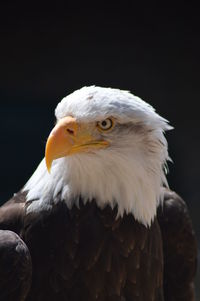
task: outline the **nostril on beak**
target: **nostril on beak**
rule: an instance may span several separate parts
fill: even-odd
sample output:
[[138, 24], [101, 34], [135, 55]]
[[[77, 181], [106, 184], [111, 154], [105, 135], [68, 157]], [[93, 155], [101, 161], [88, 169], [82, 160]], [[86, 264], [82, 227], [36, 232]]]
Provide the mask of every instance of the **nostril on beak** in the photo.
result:
[[74, 135], [74, 130], [69, 128], [66, 129], [66, 130], [70, 135]]

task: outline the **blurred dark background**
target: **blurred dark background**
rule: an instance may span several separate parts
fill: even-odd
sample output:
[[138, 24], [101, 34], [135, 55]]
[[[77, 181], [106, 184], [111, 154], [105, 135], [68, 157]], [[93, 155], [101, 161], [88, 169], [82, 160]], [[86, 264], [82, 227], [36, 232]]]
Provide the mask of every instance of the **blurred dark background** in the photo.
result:
[[[184, 198], [188, 205], [199, 242], [200, 240], [200, 222], [199, 217], [200, 207], [199, 192], [200, 188], [199, 173], [200, 168], [199, 151], [200, 144], [199, 133], [199, 110], [200, 88], [199, 82], [200, 62], [200, 42], [199, 9], [190, 2], [170, 5], [163, 1], [161, 4], [128, 2], [106, 3], [99, 1], [93, 2], [93, 6], [86, 3], [69, 2], [35, 6], [18, 2], [14, 3], [1, 1], [0, 33], [0, 99], [1, 103], [0, 134], [1, 148], [0, 199], [2, 203], [10, 197], [21, 188], [30, 176], [44, 155], [45, 141], [54, 123], [54, 109], [57, 104], [64, 96], [85, 85], [96, 85], [107, 86], [129, 90], [153, 105], [161, 115], [169, 120], [176, 129], [167, 133], [167, 138], [169, 142], [169, 151], [174, 163], [169, 165], [170, 171], [168, 178], [170, 187], [175, 190]], [[197, 284], [200, 279], [200, 272], [197, 277]]]

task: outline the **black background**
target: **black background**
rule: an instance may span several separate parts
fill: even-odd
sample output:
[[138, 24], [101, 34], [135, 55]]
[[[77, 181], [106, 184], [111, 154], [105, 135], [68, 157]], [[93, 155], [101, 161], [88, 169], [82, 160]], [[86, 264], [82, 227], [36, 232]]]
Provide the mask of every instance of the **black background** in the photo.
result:
[[200, 142], [199, 131], [199, 110], [200, 88], [199, 84], [200, 60], [200, 46], [199, 9], [192, 4], [177, 3], [171, 5], [167, 2], [158, 3], [132, 2], [105, 3], [101, 1], [94, 1], [92, 5], [88, 3], [70, 2], [42, 5], [32, 5], [19, 2], [14, 3], [1, 1], [0, 32], [0, 88], [1, 113], [0, 124], [1, 146], [0, 201], [4, 202], [23, 186], [43, 157], [46, 138], [54, 123], [54, 108], [61, 98], [84, 85], [94, 85], [107, 86], [129, 90], [154, 106], [161, 115], [168, 119], [175, 129], [167, 133], [167, 137], [169, 144], [169, 151], [174, 163], [169, 165], [170, 171], [168, 178], [170, 187], [178, 192], [187, 202], [198, 238], [200, 241], [200, 203], [199, 196], [200, 182], [199, 172], [200, 168], [199, 155]]

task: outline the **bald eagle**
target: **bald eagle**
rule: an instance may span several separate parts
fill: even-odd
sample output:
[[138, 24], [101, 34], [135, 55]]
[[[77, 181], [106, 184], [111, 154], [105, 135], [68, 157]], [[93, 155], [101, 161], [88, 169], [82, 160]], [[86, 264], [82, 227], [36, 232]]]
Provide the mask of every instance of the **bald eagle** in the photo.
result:
[[55, 111], [57, 121], [47, 140], [45, 154], [45, 158], [22, 189], [0, 208], [0, 300], [13, 301], [93, 301], [129, 301], [194, 300], [194, 278], [196, 266], [196, 240], [191, 221], [185, 203], [176, 193], [169, 190], [165, 174], [168, 157], [167, 142], [163, 133], [171, 128], [166, 120], [157, 114], [151, 106], [129, 92], [116, 89], [89, 86], [78, 90], [64, 98], [58, 105]]

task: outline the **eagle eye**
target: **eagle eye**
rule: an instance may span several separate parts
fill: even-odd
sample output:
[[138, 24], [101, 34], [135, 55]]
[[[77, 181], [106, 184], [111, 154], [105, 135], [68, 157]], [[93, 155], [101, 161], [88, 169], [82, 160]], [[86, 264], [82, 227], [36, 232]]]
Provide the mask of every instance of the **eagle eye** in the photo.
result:
[[113, 120], [110, 118], [106, 118], [108, 119], [105, 119], [101, 121], [100, 120], [97, 124], [97, 127], [102, 131], [107, 131], [113, 128], [114, 124]]

